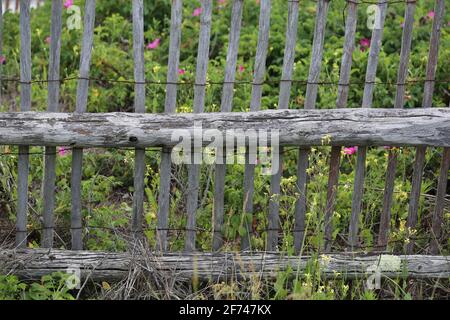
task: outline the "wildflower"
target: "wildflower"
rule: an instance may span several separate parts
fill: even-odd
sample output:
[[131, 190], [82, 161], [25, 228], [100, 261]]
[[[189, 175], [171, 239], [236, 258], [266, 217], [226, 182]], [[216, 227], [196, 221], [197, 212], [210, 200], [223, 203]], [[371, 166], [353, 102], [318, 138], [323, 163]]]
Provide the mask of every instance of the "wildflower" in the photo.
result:
[[51, 42], [51, 38], [50, 36], [46, 37], [45, 42], [45, 43], [50, 44]]
[[225, 5], [226, 4], [226, 0], [217, 0], [218, 4], [221, 5]]
[[429, 11], [426, 16], [428, 19], [433, 19], [435, 15], [435, 12], [433, 11]]
[[68, 9], [73, 5], [73, 0], [67, 0], [64, 2], [64, 6], [67, 10]]
[[245, 67], [243, 65], [239, 65], [238, 70], [241, 74], [242, 73], [245, 71]]
[[386, 150], [390, 150], [394, 148], [391, 146], [384, 146], [383, 148]]
[[5, 65], [6, 63], [6, 57], [2, 55], [0, 55], [0, 65]]
[[187, 72], [183, 69], [178, 69], [178, 73], [179, 75], [183, 75]]
[[202, 8], [200, 7], [195, 9], [194, 10], [192, 14], [193, 17], [201, 15], [202, 11]]
[[158, 38], [156, 39], [147, 45], [147, 49], [148, 49], [152, 50], [157, 48], [160, 44], [160, 38]]
[[360, 40], [360, 50], [363, 52], [370, 47], [370, 39], [366, 38], [364, 38]]
[[352, 147], [345, 147], [344, 150], [344, 154], [347, 155], [352, 155], [356, 153], [358, 149], [358, 147], [356, 146]]
[[58, 147], [58, 155], [62, 157], [68, 154], [69, 150], [67, 148], [63, 147]]

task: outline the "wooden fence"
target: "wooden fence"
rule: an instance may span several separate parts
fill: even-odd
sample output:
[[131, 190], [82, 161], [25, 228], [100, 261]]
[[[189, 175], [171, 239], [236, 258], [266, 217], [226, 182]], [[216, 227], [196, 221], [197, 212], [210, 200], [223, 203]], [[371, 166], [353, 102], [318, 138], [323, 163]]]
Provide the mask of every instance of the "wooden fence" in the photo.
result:
[[[439, 241], [448, 237], [448, 230], [443, 230], [444, 203], [446, 194], [450, 156], [450, 113], [448, 109], [431, 108], [439, 49], [440, 31], [443, 23], [445, 0], [436, 0], [422, 104], [424, 109], [403, 109], [416, 1], [406, 0], [404, 22], [394, 108], [371, 109], [384, 24], [389, 1], [379, 0], [379, 26], [373, 30], [361, 109], [347, 109], [359, 1], [347, 0], [345, 32], [336, 106], [340, 110], [315, 110], [323, 52], [329, 0], [317, 0], [316, 20], [304, 110], [288, 110], [292, 85], [300, 1], [288, 1], [288, 16], [278, 111], [260, 111], [269, 43], [271, 0], [260, 0], [259, 30], [249, 113], [231, 113], [244, 0], [233, 1], [221, 107], [221, 113], [204, 114], [213, 1], [203, 0], [194, 92], [194, 115], [176, 114], [177, 90], [182, 24], [182, 0], [172, 0], [169, 54], [164, 114], [145, 115], [144, 32], [144, 0], [132, 0], [135, 96], [134, 114], [115, 113], [107, 114], [87, 113], [90, 68], [93, 43], [96, 0], [87, 0], [84, 11], [84, 25], [75, 114], [59, 113], [59, 95], [62, 1], [52, 0], [51, 38], [49, 70], [48, 113], [31, 112], [31, 55], [30, 0], [21, 0], [20, 4], [21, 64], [21, 113], [0, 113], [0, 144], [20, 145], [18, 162], [16, 246], [26, 248], [29, 158], [29, 146], [46, 146], [45, 164], [42, 248], [52, 248], [54, 231], [55, 173], [55, 146], [66, 145], [73, 147], [71, 182], [72, 204], [71, 220], [72, 250], [83, 250], [81, 190], [83, 147], [135, 147], [134, 195], [131, 228], [137, 240], [143, 236], [145, 156], [145, 147], [161, 147], [160, 182], [157, 219], [157, 251], [168, 269], [180, 267], [191, 275], [196, 260], [204, 261], [200, 268], [208, 271], [204, 275], [223, 275], [226, 262], [240, 257], [254, 262], [269, 261], [273, 264], [257, 263], [256, 269], [271, 272], [292, 263], [298, 268], [304, 268], [305, 263], [276, 253], [240, 253], [192, 254], [196, 249], [196, 214], [198, 209], [200, 164], [193, 164], [188, 167], [188, 190], [186, 202], [187, 221], [184, 254], [168, 253], [168, 229], [171, 183], [171, 132], [176, 129], [192, 130], [194, 121], [201, 120], [205, 128], [218, 128], [222, 131], [239, 128], [259, 130], [269, 127], [280, 130], [280, 168], [271, 178], [266, 251], [276, 252], [279, 244], [279, 201], [283, 147], [287, 145], [298, 147], [297, 183], [299, 196], [295, 204], [294, 244], [297, 253], [301, 252], [305, 231], [308, 156], [312, 146], [321, 145], [325, 136], [330, 136], [331, 153], [326, 205], [324, 216], [325, 253], [331, 253], [333, 232], [331, 220], [335, 208], [342, 145], [358, 145], [357, 159], [348, 240], [349, 253], [357, 247], [365, 177], [367, 146], [417, 146], [408, 215], [407, 227], [415, 228], [418, 221], [419, 202], [426, 147], [444, 147], [431, 229], [432, 239], [430, 254], [438, 254]], [[95, 260], [109, 261], [110, 273], [97, 271], [99, 276], [123, 273], [126, 268], [127, 254], [117, 257], [112, 254], [103, 254], [54, 251], [50, 254], [37, 250], [40, 255], [15, 269], [26, 274], [31, 269], [40, 274], [74, 261], [86, 268]], [[450, 277], [450, 265], [446, 257], [428, 256], [414, 256], [414, 240], [405, 247], [407, 256], [401, 256], [412, 276], [442, 278]], [[220, 253], [223, 246], [224, 203], [226, 164], [216, 164], [214, 184], [213, 235], [212, 251]], [[389, 151], [389, 157], [377, 249], [384, 251], [388, 242], [397, 158], [395, 151]], [[326, 272], [341, 271], [357, 274], [364, 273], [365, 263], [373, 263], [378, 257], [354, 258], [338, 253], [333, 256], [334, 264], [328, 265]], [[245, 213], [253, 214], [255, 164], [246, 163], [243, 184]], [[3, 252], [5, 260], [20, 257], [26, 260], [23, 251]], [[251, 249], [249, 237], [244, 235], [241, 246], [243, 251]], [[252, 228], [246, 225], [248, 236]]]

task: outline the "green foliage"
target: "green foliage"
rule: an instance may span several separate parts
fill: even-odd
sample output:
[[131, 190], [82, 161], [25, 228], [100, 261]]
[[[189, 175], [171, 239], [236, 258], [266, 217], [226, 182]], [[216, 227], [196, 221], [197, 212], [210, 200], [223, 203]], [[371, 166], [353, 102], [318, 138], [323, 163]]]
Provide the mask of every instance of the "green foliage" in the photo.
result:
[[41, 278], [41, 282], [37, 282], [29, 284], [19, 281], [16, 276], [8, 276], [0, 275], [0, 300], [74, 300], [74, 298], [70, 292], [71, 289], [66, 285], [70, 275], [62, 272], [56, 272], [50, 275], [46, 275]]

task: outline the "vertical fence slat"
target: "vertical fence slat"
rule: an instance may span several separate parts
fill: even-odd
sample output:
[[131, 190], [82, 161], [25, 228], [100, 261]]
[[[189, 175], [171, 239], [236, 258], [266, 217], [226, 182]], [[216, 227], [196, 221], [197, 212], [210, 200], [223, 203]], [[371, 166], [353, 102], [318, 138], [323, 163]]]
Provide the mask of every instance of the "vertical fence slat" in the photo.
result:
[[[289, 109], [289, 101], [291, 94], [292, 76], [295, 57], [295, 51], [297, 39], [299, 3], [296, 1], [290, 1], [288, 7], [288, 18], [286, 32], [286, 39], [282, 75], [282, 80], [280, 84], [280, 92], [278, 106], [279, 109]], [[278, 154], [278, 167], [275, 173], [272, 173], [271, 177], [269, 207], [269, 217], [268, 215], [269, 225], [267, 249], [270, 251], [276, 250], [278, 246], [279, 211], [280, 184], [283, 171], [283, 147], [278, 148], [272, 147], [272, 156], [276, 151]]]
[[[171, 14], [170, 37], [167, 81], [165, 103], [165, 113], [176, 113], [177, 89], [178, 73], [180, 52], [182, 15], [182, 0], [172, 0]], [[157, 243], [157, 248], [161, 251], [167, 251], [167, 232], [169, 220], [170, 198], [171, 172], [171, 148], [163, 148], [161, 153], [160, 176], [160, 188], [158, 202]]]
[[[424, 93], [422, 107], [431, 109], [434, 90], [434, 83], [438, 58], [441, 29], [444, 13], [445, 0], [436, 0], [434, 9], [435, 15], [433, 22], [428, 59], [426, 70], [426, 80], [424, 87]], [[413, 174], [407, 222], [407, 227], [411, 229], [416, 228], [418, 221], [418, 215], [420, 199], [422, 180], [426, 151], [426, 147], [422, 146], [417, 148]], [[406, 254], [413, 254], [414, 242], [412, 239], [406, 246]]]
[[[362, 107], [365, 108], [371, 108], [372, 106], [374, 86], [374, 82], [376, 78], [376, 74], [382, 42], [382, 38], [387, 8], [387, 4], [384, 0], [380, 0], [378, 5], [379, 11], [378, 21], [375, 21], [374, 29], [373, 29], [367, 67], [366, 73]], [[366, 164], [367, 146], [360, 146], [357, 152], [357, 158], [354, 182], [354, 188], [352, 196], [352, 205], [348, 241], [349, 247], [353, 250], [358, 244], [359, 219], [361, 214], [364, 191], [364, 187]]]
[[[307, 87], [306, 92], [304, 109], [314, 109], [317, 97], [318, 85], [322, 63], [323, 49], [325, 34], [326, 22], [329, 5], [329, 0], [319, 0], [317, 4], [313, 44], [312, 45], [311, 62], [309, 70]], [[295, 211], [294, 240], [295, 253], [300, 253], [302, 249], [305, 232], [306, 203], [307, 181], [307, 169], [309, 165], [309, 160], [310, 148], [300, 148], [298, 152], [297, 177], [297, 185], [299, 196], [296, 202]]]
[[[82, 47], [80, 59], [80, 65], [79, 78], [77, 87], [76, 106], [75, 113], [82, 113], [86, 112], [87, 107], [89, 83], [88, 77], [89, 77], [92, 52], [95, 20], [95, 0], [86, 1], [84, 16], [84, 29], [82, 39]], [[83, 151], [81, 148], [74, 148], [72, 154], [72, 164], [71, 185], [72, 203], [71, 222], [72, 244], [72, 250], [82, 250], [83, 246], [82, 231], [82, 208], [81, 201], [82, 197], [81, 190], [82, 171]]]
[[[62, 2], [58, 0], [52, 0], [52, 6], [51, 29], [50, 40], [51, 38], [50, 49], [49, 67], [48, 78], [48, 112], [59, 112], [60, 68], [61, 36], [62, 24]], [[45, 147], [44, 179], [43, 186], [43, 222], [42, 247], [50, 249], [53, 245], [53, 236], [54, 230], [53, 221], [53, 217], [55, 198], [55, 185], [56, 175], [55, 171], [56, 163], [56, 147]]]
[[441, 162], [440, 171], [436, 196], [435, 208], [434, 209], [432, 221], [432, 238], [430, 246], [430, 253], [435, 255], [439, 253], [440, 249], [439, 246], [442, 235], [442, 228], [444, 220], [444, 215], [445, 199], [447, 187], [448, 179], [448, 174], [450, 167], [450, 148], [444, 148], [443, 156]]
[[[204, 112], [206, 87], [206, 79], [209, 60], [210, 35], [211, 29], [212, 9], [213, 5], [212, 0], [202, 0], [202, 13], [200, 19], [201, 23], [199, 39], [196, 73], [196, 80], [194, 90], [194, 113], [199, 113]], [[187, 202], [186, 206], [187, 216], [185, 247], [186, 252], [195, 250], [196, 229], [196, 215], [198, 207], [198, 203], [200, 179], [200, 172], [201, 166], [195, 163], [188, 165], [188, 181]], [[195, 157], [195, 153], [202, 152], [202, 149], [198, 150], [194, 146], [194, 159]]]
[[[340, 72], [338, 91], [338, 95], [336, 103], [337, 108], [343, 108], [347, 106], [349, 88], [349, 84], [352, 62], [352, 57], [355, 45], [355, 36], [357, 20], [357, 2], [348, 2], [348, 8], [345, 26], [345, 37]], [[324, 220], [324, 231], [325, 243], [324, 248], [327, 253], [331, 250], [332, 238], [332, 216], [334, 211], [338, 186], [339, 172], [341, 153], [341, 147], [332, 147], [330, 159], [330, 168], [327, 191], [327, 196]]]
[[[21, 44], [20, 61], [20, 70], [21, 90], [20, 101], [21, 111], [31, 111], [31, 40], [30, 17], [30, 0], [20, 0], [20, 40]], [[17, 194], [18, 200], [17, 209], [16, 232], [16, 247], [26, 247], [27, 232], [28, 194], [29, 155], [29, 146], [19, 146], [17, 188]]]
[[[224, 83], [221, 102], [221, 112], [231, 112], [234, 93], [234, 84], [236, 72], [237, 60], [241, 28], [243, 8], [244, 0], [234, 0], [232, 9], [231, 24], [229, 38], [229, 42], [226, 61]], [[224, 195], [226, 168], [224, 161], [224, 157], [221, 158], [222, 163], [217, 163], [215, 167], [214, 196], [213, 223], [213, 243], [212, 247], [215, 252], [221, 248], [223, 243], [222, 228], [224, 216]], [[249, 237], [242, 237], [242, 250], [248, 249], [250, 244]], [[247, 225], [247, 232], [249, 232], [249, 228]]]
[[[397, 77], [396, 100], [395, 98], [394, 108], [403, 108], [404, 102], [405, 81], [407, 76], [413, 31], [414, 15], [416, 4], [415, 0], [407, 3], [405, 14], [403, 30], [401, 43], [400, 62]], [[385, 250], [387, 246], [390, 227], [391, 215], [391, 210], [393, 198], [395, 182], [395, 177], [398, 159], [397, 158], [397, 154], [395, 150], [389, 150], [384, 192], [383, 205], [380, 221], [380, 225], [377, 245], [379, 250]]]
[[[251, 100], [250, 107], [250, 111], [256, 111], [260, 110], [261, 99], [262, 99], [263, 82], [265, 78], [266, 68], [266, 60], [269, 40], [271, 1], [269, 0], [262, 0], [260, 3], [260, 9], [258, 39], [255, 61]], [[255, 171], [255, 164], [252, 164], [246, 161], [244, 172], [244, 188], [245, 192], [244, 197], [244, 214], [248, 215], [253, 214], [254, 177]], [[272, 242], [269, 238], [273, 233], [269, 229], [267, 244]], [[267, 228], [271, 229], [274, 222], [270, 220], [268, 221], [269, 227]]]
[[[3, 5], [0, 5], [0, 57], [3, 57]], [[2, 103], [2, 91], [3, 85], [2, 81], [3, 73], [3, 65], [4, 64], [0, 63], [0, 106]]]
[[[146, 109], [145, 104], [145, 97], [146, 93], [145, 82], [144, 47], [144, 5], [143, 0], [133, 0], [132, 6], [133, 24], [133, 41], [134, 63], [134, 78], [136, 82], [135, 86], [134, 111], [137, 113], [145, 113]], [[132, 229], [133, 235], [136, 240], [142, 239], [143, 234], [142, 227], [144, 212], [143, 204], [144, 206], [145, 174], [146, 165], [145, 162], [145, 148], [135, 148], [134, 182], [133, 209], [132, 224]]]

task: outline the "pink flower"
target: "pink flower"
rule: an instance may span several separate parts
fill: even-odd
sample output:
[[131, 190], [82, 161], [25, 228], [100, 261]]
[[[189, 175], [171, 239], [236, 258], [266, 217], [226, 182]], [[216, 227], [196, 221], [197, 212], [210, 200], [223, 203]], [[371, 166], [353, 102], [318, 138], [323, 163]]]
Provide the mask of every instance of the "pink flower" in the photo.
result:
[[5, 65], [6, 63], [6, 57], [2, 55], [0, 57], [0, 65]]
[[64, 147], [58, 147], [58, 155], [62, 157], [68, 154], [69, 151], [70, 150]]
[[400, 28], [404, 28], [404, 24], [405, 26], [404, 22], [401, 22], [400, 26], [402, 27]]
[[345, 147], [344, 150], [344, 154], [347, 155], [352, 155], [356, 153], [358, 149], [358, 147], [356, 146], [352, 147]]
[[370, 47], [370, 39], [366, 38], [364, 38], [360, 40], [360, 47], [361, 45], [360, 49], [361, 51], [365, 51], [366, 49]]
[[156, 49], [160, 44], [160, 38], [158, 38], [156, 39], [147, 45], [147, 49], [151, 49], [149, 50]]
[[179, 75], [183, 75], [187, 72], [183, 69], [178, 69], [178, 73]]
[[245, 67], [243, 65], [239, 65], [238, 69], [240, 73], [241, 73], [245, 71]]
[[51, 42], [51, 38], [49, 35], [47, 38], [46, 36], [45, 42], [48, 44], [52, 43]]
[[73, 0], [67, 0], [64, 2], [64, 6], [67, 10], [68, 9], [73, 5]]
[[226, 0], [217, 0], [217, 1], [219, 5], [223, 5], [226, 4]]
[[426, 16], [427, 18], [432, 19], [434, 18], [435, 14], [435, 12], [433, 11], [429, 11]]
[[195, 9], [194, 10], [192, 14], [193, 17], [201, 15], [202, 11], [202, 8], [200, 7]]

